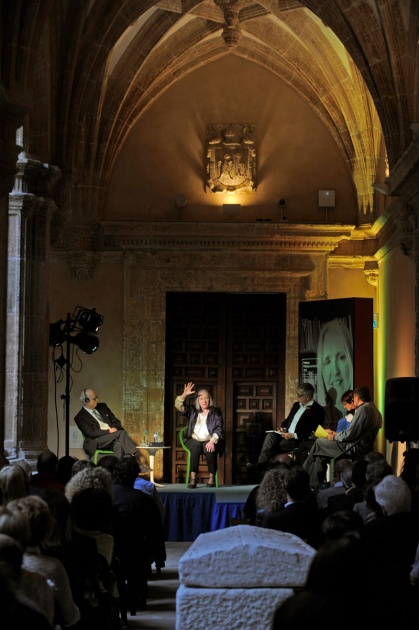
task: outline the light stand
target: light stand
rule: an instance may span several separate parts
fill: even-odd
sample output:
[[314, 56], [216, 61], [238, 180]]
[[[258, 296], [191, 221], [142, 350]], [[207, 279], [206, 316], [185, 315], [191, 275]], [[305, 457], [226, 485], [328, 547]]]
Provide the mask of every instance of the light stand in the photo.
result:
[[65, 393], [62, 397], [65, 405], [65, 455], [69, 456], [70, 398], [70, 372], [72, 365], [70, 360], [71, 342], [87, 354], [91, 354], [97, 350], [99, 346], [99, 340], [95, 333], [96, 333], [103, 322], [103, 316], [96, 313], [96, 309], [88, 309], [77, 306], [72, 316], [69, 312], [65, 321], [61, 320], [53, 324], [50, 324], [49, 345], [55, 348], [61, 345], [61, 351], [64, 343], [66, 356], [64, 356], [62, 351], [59, 358], [53, 359], [55, 364], [58, 364], [61, 369], [65, 369]]

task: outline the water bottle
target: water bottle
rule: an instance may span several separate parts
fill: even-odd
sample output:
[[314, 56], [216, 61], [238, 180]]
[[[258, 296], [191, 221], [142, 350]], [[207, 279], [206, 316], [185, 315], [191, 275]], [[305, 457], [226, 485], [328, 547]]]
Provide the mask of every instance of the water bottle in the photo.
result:
[[160, 441], [159, 436], [159, 432], [157, 431], [155, 431], [153, 438], [154, 438], [154, 442], [156, 443]]

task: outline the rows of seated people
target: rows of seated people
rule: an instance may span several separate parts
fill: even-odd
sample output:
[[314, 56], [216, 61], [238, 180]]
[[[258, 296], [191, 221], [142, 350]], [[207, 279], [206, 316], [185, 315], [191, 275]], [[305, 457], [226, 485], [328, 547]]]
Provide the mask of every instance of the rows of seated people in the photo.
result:
[[24, 460], [2, 461], [0, 472], [0, 607], [5, 612], [3, 630], [14, 630], [27, 627], [42, 630], [69, 628], [76, 630], [119, 630], [128, 624], [128, 613], [133, 615], [147, 607], [148, 583], [154, 563], [158, 571], [165, 565], [166, 553], [162, 517], [163, 507], [153, 485], [142, 478], [140, 465], [136, 458], [128, 455], [118, 459], [112, 455], [102, 458], [96, 466], [89, 460], [80, 460], [67, 456], [60, 459], [49, 450], [39, 455], [36, 474], [32, 474], [29, 464]]
[[419, 448], [406, 449], [400, 475], [396, 475], [382, 454], [373, 451], [359, 461], [341, 460], [336, 462], [333, 479], [315, 491], [310, 486], [308, 473], [287, 454], [278, 455], [270, 463], [259, 484], [250, 493], [243, 510], [243, 522], [294, 534], [316, 549], [304, 588], [298, 590], [275, 612], [272, 630], [306, 628], [309, 622], [338, 623], [340, 628], [353, 628], [354, 619], [351, 614], [346, 615], [341, 597], [348, 592], [352, 602], [366, 601], [362, 614], [361, 626], [366, 628], [381, 623], [388, 627], [409, 622], [417, 613], [419, 602]]

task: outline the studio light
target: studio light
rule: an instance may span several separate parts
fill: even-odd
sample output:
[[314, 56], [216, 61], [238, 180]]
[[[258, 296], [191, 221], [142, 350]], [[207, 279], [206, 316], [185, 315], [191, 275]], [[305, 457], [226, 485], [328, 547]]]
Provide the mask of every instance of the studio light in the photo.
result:
[[97, 332], [99, 328], [103, 323], [103, 316], [96, 313], [96, 309], [87, 310], [80, 307], [76, 307], [81, 309], [78, 316], [78, 323], [83, 330], [87, 332]]
[[97, 350], [99, 346], [99, 340], [97, 336], [89, 332], [79, 332], [76, 336], [70, 339], [71, 343], [76, 344], [81, 350], [87, 354], [91, 354]]
[[[53, 353], [54, 369], [60, 368], [65, 371], [65, 395], [61, 397], [65, 402], [65, 411], [66, 455], [69, 456], [70, 398], [70, 373], [72, 369], [72, 353], [70, 349], [72, 344], [78, 348], [84, 353], [89, 354], [95, 353], [99, 346], [99, 340], [96, 334], [99, 328], [103, 323], [103, 316], [97, 313], [95, 308], [89, 309], [78, 305], [74, 310], [73, 314], [67, 313], [67, 320], [60, 320], [49, 325], [49, 345], [54, 348]], [[61, 356], [55, 358], [55, 348], [61, 345]], [[81, 371], [79, 367], [77, 371]]]
[[52, 347], [57, 347], [63, 344], [66, 339], [66, 335], [64, 329], [63, 331], [62, 325], [65, 323], [62, 319], [57, 322], [49, 325], [49, 345]]

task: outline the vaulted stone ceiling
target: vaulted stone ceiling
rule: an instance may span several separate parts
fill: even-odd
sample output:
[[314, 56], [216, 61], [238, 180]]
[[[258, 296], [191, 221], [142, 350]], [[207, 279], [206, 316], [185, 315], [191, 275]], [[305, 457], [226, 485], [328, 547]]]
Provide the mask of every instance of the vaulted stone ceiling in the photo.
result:
[[[63, 186], [68, 173], [77, 176], [79, 189], [91, 187], [94, 179], [103, 191], [119, 150], [136, 120], [171, 85], [203, 65], [227, 55], [236, 55], [257, 64], [289, 84], [312, 108], [327, 127], [352, 171], [360, 209], [372, 204], [372, 182], [384, 180], [383, 155], [387, 155], [390, 170], [412, 141], [410, 127], [417, 113], [417, 71], [415, 67], [419, 3], [402, 0], [134, 0], [91, 0], [91, 2], [31, 3], [20, 2], [15, 5], [15, 24], [19, 23], [19, 10], [26, 24], [33, 23], [32, 33], [40, 32], [46, 16], [57, 24], [57, 39], [49, 44], [58, 57], [57, 155], [52, 157], [64, 168]], [[11, 82], [29, 82], [30, 59], [40, 43], [25, 30], [21, 34], [21, 43], [27, 38], [27, 48], [22, 47], [15, 77], [10, 77]], [[15, 27], [8, 28], [12, 51]], [[100, 195], [93, 194], [89, 204], [99, 203]], [[89, 145], [89, 151], [80, 151], [83, 145]], [[27, 71], [25, 78], [17, 75]]]
[[[72, 31], [78, 31], [75, 48], [68, 49], [73, 58], [74, 75], [67, 75], [68, 84], [63, 86], [62, 111], [72, 112], [63, 129], [62, 147], [73, 166], [88, 173], [96, 172], [104, 182], [120, 147], [135, 120], [170, 85], [203, 64], [226, 55], [237, 55], [262, 66], [288, 83], [307, 101], [328, 128], [353, 172], [360, 207], [372, 204], [371, 182], [384, 177], [376, 171], [383, 153], [383, 132], [389, 165], [394, 164], [409, 144], [413, 110], [399, 96], [409, 84], [414, 67], [407, 45], [413, 34], [413, 21], [409, 19], [407, 4], [380, 0], [306, 0], [177, 0], [143, 1], [123, 0], [119, 2], [92, 2], [83, 11], [68, 13]], [[91, 144], [90, 163], [80, 164], [79, 138]], [[92, 98], [96, 99], [97, 118], [89, 120]]]

